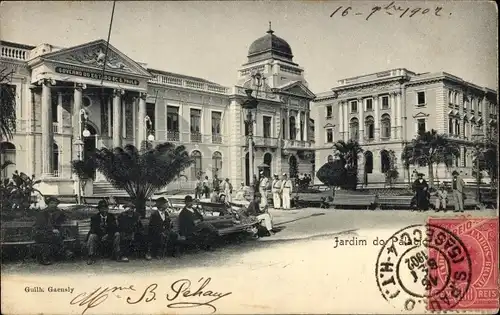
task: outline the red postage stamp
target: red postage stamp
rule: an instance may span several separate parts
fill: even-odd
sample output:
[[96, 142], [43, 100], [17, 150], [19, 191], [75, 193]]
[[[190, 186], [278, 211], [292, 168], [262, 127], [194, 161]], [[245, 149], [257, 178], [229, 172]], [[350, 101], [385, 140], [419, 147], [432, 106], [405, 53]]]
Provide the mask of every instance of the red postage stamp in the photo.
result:
[[[428, 227], [438, 227], [455, 237], [446, 237], [446, 233], [437, 233], [433, 236], [436, 240], [433, 246], [428, 246], [429, 261], [433, 261], [434, 269], [430, 266], [428, 274], [428, 295], [427, 308], [431, 310], [493, 310], [499, 308], [499, 281], [498, 277], [499, 265], [498, 259], [499, 223], [497, 218], [480, 218], [465, 217], [461, 218], [428, 218]], [[440, 283], [442, 288], [438, 288], [432, 284]]]

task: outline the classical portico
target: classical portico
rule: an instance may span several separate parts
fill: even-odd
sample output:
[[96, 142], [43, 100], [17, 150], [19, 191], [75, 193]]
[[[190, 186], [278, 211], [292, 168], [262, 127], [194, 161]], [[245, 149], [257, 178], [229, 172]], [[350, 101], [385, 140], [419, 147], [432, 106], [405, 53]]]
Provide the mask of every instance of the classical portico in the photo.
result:
[[[112, 46], [101, 40], [62, 50], [39, 49], [32, 52], [28, 65], [32, 69], [31, 88], [34, 98], [35, 126], [34, 131], [40, 135], [40, 156], [36, 158], [34, 163], [41, 163], [34, 169], [39, 170], [45, 183], [67, 181], [72, 179], [70, 168], [71, 160], [86, 157], [93, 150], [103, 147], [111, 148], [129, 144], [139, 145], [145, 138], [146, 99], [147, 83], [151, 76], [147, 70]], [[96, 141], [83, 141], [84, 134], [89, 135]], [[59, 154], [53, 154], [56, 147]]]

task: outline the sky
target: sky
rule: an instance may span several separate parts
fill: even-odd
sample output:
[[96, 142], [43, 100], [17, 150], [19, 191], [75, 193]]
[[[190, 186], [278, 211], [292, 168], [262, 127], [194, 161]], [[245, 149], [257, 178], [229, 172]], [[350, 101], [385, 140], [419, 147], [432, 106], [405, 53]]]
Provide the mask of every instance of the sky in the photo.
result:
[[[494, 2], [478, 1], [395, 1], [374, 1], [293, 1], [159, 2], [127, 2], [117, 1], [110, 41], [112, 45], [134, 60], [147, 63], [147, 67], [204, 78], [226, 86], [235, 84], [239, 67], [247, 61], [248, 48], [253, 41], [265, 34], [271, 20], [274, 34], [286, 40], [291, 46], [295, 62], [304, 68], [306, 79], [312, 92], [328, 91], [341, 79], [396, 68], [406, 68], [417, 73], [445, 71], [479, 85], [497, 89], [498, 76], [497, 41], [497, 8]], [[0, 2], [0, 39], [32, 45], [48, 43], [58, 46], [69, 47], [98, 39], [107, 39], [113, 2], [46, 2], [8, 2]], [[374, 7], [380, 7], [367, 19]], [[443, 7], [438, 12], [439, 16], [435, 15], [436, 7]], [[339, 6], [343, 7], [330, 17]]]

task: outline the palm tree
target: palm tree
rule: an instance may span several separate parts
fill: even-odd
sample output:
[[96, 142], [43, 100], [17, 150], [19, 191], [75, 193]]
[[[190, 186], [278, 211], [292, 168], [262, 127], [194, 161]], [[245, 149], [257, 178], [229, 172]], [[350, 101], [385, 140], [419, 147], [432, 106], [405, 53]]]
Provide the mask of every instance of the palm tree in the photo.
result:
[[363, 151], [363, 150], [357, 141], [351, 139], [346, 142], [342, 140], [335, 142], [333, 147], [335, 156], [340, 159], [341, 163], [345, 168], [347, 172], [346, 176], [347, 176], [346, 180], [348, 189], [356, 189], [358, 181], [358, 162], [359, 156]]
[[434, 129], [426, 132], [419, 132], [418, 136], [409, 143], [405, 145], [402, 155], [402, 160], [407, 162], [405, 163], [421, 166], [427, 166], [430, 185], [434, 187], [434, 165], [444, 164], [448, 168], [452, 167], [453, 159], [458, 157], [460, 154], [460, 150], [458, 144], [449, 140], [446, 135], [440, 134]]
[[13, 71], [7, 72], [5, 68], [0, 70], [0, 135], [0, 139], [10, 139], [15, 128], [16, 116], [16, 111], [15, 90], [12, 85], [9, 84]]
[[[125, 190], [132, 199], [136, 207], [138, 213], [143, 217], [145, 216], [145, 207], [147, 199], [152, 196], [154, 192], [164, 187], [169, 183], [178, 178], [180, 173], [192, 164], [192, 160], [182, 144], [178, 146], [171, 143], [162, 143], [153, 148], [149, 143], [144, 142], [140, 150], [133, 145], [127, 145], [123, 148], [118, 147], [113, 150], [105, 148], [99, 150], [91, 157], [95, 169], [104, 175], [109, 182], [116, 188]], [[90, 173], [89, 167], [92, 167], [92, 164], [73, 163], [73, 170], [78, 176]]]

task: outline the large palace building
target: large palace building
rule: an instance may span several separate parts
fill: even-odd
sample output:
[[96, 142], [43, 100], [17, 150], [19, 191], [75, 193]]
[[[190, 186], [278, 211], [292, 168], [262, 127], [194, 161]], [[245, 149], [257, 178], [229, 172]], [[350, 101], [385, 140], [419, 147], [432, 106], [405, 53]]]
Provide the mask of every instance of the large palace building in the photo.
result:
[[[71, 161], [80, 158], [85, 159], [97, 149], [110, 148], [131, 144], [138, 145], [146, 140], [158, 143], [167, 141], [185, 145], [195, 164], [184, 173], [188, 180], [182, 179], [166, 188], [191, 188], [198, 175], [212, 177], [216, 174], [221, 178], [230, 178], [233, 184], [250, 181], [249, 165], [253, 165], [255, 174], [260, 166], [269, 174], [286, 172], [294, 176], [298, 173], [314, 174], [314, 123], [310, 116], [310, 103], [316, 97], [308, 88], [303, 69], [294, 61], [290, 45], [271, 30], [250, 45], [247, 60], [238, 71], [236, 84], [230, 88], [199, 78], [149, 68], [144, 64], [133, 60], [103, 39], [68, 48], [55, 47], [49, 44], [34, 46], [1, 41], [1, 59], [2, 69], [13, 72], [10, 82], [16, 93], [16, 128], [12, 139], [1, 141], [0, 147], [2, 161], [9, 160], [16, 163], [6, 169], [4, 175], [9, 176], [16, 169], [41, 179], [39, 187], [42, 193], [67, 195], [75, 193], [75, 178], [71, 170]], [[253, 114], [253, 163], [249, 163], [249, 156], [246, 133], [250, 132], [245, 122], [247, 115], [241, 105], [248, 99], [247, 89], [252, 89], [260, 104]], [[102, 175], [97, 174], [91, 185], [86, 185], [86, 194], [99, 195], [114, 192]], [[260, 83], [255, 80], [256, 73], [261, 75]]]
[[[429, 131], [433, 129], [445, 135], [460, 145], [460, 156], [454, 160], [454, 168], [463, 174], [465, 178], [472, 176], [472, 155], [475, 141], [491, 137], [498, 138], [497, 121], [498, 117], [497, 94], [494, 90], [478, 86], [445, 72], [417, 74], [406, 69], [395, 69], [341, 80], [337, 86], [325, 93], [318, 94], [312, 107], [316, 118], [315, 153], [316, 165], [323, 165], [333, 153], [332, 148], [334, 141], [354, 139], [360, 143], [364, 152], [359, 163], [360, 180], [365, 184], [385, 182], [385, 174], [390, 167], [392, 155], [395, 159], [395, 164], [400, 175], [398, 180], [407, 182], [408, 176], [401, 162], [401, 153], [405, 144], [415, 138], [419, 130]], [[451, 178], [450, 170], [441, 164], [436, 170], [436, 179]], [[427, 175], [427, 168], [421, 168], [417, 170]]]

